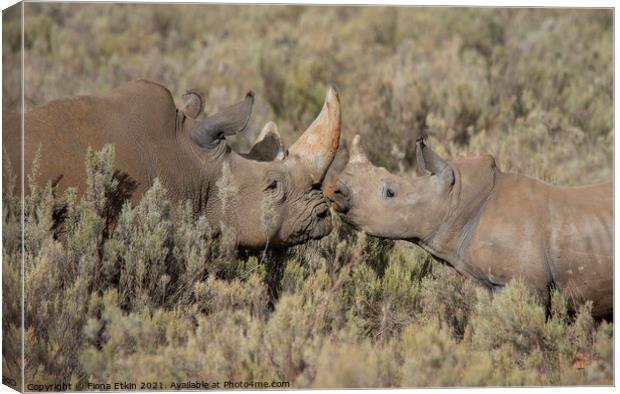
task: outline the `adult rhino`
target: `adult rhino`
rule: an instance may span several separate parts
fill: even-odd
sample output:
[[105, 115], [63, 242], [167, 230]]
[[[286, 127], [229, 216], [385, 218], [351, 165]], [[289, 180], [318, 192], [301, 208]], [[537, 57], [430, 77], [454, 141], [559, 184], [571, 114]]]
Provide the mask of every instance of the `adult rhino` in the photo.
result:
[[372, 235], [414, 242], [436, 258], [493, 290], [501, 289], [513, 278], [521, 277], [548, 305], [550, 287], [557, 287], [567, 299], [572, 310], [585, 300], [592, 300], [594, 316], [608, 316], [613, 312], [612, 195], [612, 182], [586, 187], [557, 187], [529, 177], [501, 172], [491, 155], [460, 158], [450, 162], [444, 161], [420, 139], [416, 143], [416, 176], [398, 176], [371, 164], [364, 151], [358, 134], [353, 141], [350, 151], [350, 159], [341, 175], [326, 188], [326, 194], [345, 221]]
[[[322, 182], [339, 146], [340, 130], [340, 106], [338, 94], [330, 86], [322, 111], [287, 152], [282, 146], [274, 124], [268, 123], [252, 151], [243, 155], [234, 152], [226, 142], [226, 137], [242, 131], [247, 127], [253, 103], [253, 93], [248, 93], [244, 100], [210, 116], [201, 115], [203, 104], [199, 94], [188, 92], [184, 106], [178, 110], [169, 90], [157, 83], [141, 80], [126, 83], [114, 89], [106, 97], [82, 96], [58, 100], [25, 113], [24, 173], [28, 174], [37, 150], [41, 149], [40, 180], [57, 182], [61, 190], [69, 186], [76, 186], [79, 193], [86, 185], [86, 173], [82, 164], [88, 148], [101, 149], [106, 143], [115, 145], [115, 166], [123, 177], [129, 176], [135, 184], [132, 200], [139, 199], [157, 176], [173, 201], [191, 200], [196, 211], [204, 213], [215, 228], [223, 225], [235, 230], [238, 246], [245, 249], [285, 246], [323, 237], [331, 231], [331, 219], [328, 206], [321, 189]], [[3, 144], [13, 163], [20, 163], [20, 122], [18, 114], [3, 114]]]

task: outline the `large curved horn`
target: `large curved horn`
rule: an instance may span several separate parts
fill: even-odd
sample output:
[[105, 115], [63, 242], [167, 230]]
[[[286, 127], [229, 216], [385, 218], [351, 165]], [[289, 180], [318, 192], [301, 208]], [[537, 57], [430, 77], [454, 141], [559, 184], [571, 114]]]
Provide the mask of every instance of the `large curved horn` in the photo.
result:
[[340, 103], [338, 94], [334, 87], [330, 86], [327, 92], [324, 105], [319, 115], [293, 145], [289, 148], [289, 157], [298, 159], [308, 168], [314, 181], [318, 183], [322, 181], [329, 167], [335, 156], [339, 146], [341, 122]]
[[248, 126], [254, 99], [253, 91], [249, 91], [244, 100], [228, 107], [219, 112], [214, 115], [206, 117], [192, 132], [192, 139], [199, 145], [204, 148], [212, 148], [221, 140], [226, 136], [241, 132]]

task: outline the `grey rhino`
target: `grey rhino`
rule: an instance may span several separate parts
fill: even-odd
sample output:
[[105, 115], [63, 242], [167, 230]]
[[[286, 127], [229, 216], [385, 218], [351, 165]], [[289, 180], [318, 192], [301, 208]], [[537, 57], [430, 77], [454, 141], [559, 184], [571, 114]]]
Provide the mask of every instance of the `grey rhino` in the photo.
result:
[[[340, 133], [340, 105], [337, 91], [329, 87], [323, 109], [314, 121], [287, 151], [282, 147], [274, 125], [269, 123], [249, 154], [239, 155], [228, 146], [226, 137], [247, 129], [254, 98], [251, 92], [240, 102], [209, 116], [202, 114], [203, 104], [199, 94], [189, 91], [182, 109], [177, 109], [170, 91], [157, 83], [141, 80], [123, 84], [104, 96], [81, 96], [56, 100], [25, 114], [24, 157], [25, 173], [29, 175], [36, 152], [40, 148], [40, 182], [55, 182], [61, 191], [72, 185], [83, 193], [87, 181], [83, 163], [88, 147], [99, 150], [107, 143], [115, 146], [117, 176], [127, 184], [127, 194], [135, 203], [158, 176], [173, 201], [191, 200], [196, 213], [204, 213], [214, 229], [224, 225], [234, 229], [239, 248], [252, 249], [287, 246], [323, 237], [331, 231], [332, 224], [328, 206], [321, 189], [323, 179], [339, 145]], [[20, 114], [3, 113], [3, 146], [12, 163], [20, 163]]]
[[521, 277], [548, 306], [551, 287], [557, 287], [569, 302], [569, 308], [574, 311], [584, 300], [593, 300], [593, 315], [600, 317], [608, 316], [613, 312], [612, 195], [612, 182], [586, 187], [557, 187], [529, 177], [499, 171], [493, 156], [486, 155], [458, 158], [450, 162], [444, 161], [420, 139], [416, 143], [416, 176], [398, 176], [371, 164], [364, 151], [358, 134], [352, 143], [349, 160], [343, 172], [326, 189], [326, 195], [345, 221], [371, 235], [413, 242], [441, 261], [492, 290], [499, 290], [514, 278]]

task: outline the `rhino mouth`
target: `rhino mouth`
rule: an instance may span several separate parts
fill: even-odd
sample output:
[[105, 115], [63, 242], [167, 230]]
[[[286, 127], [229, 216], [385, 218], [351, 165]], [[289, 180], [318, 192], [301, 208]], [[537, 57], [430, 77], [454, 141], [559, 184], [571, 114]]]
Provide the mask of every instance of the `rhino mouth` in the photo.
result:
[[325, 202], [317, 208], [316, 221], [313, 227], [313, 230], [309, 236], [313, 239], [319, 239], [327, 235], [331, 232], [332, 228], [332, 220], [329, 207]]
[[344, 215], [350, 210], [350, 205], [349, 192], [347, 187], [341, 182], [334, 182], [327, 187], [325, 194], [329, 201], [332, 209], [339, 214]]
[[285, 243], [288, 245], [294, 245], [306, 242], [310, 240], [318, 240], [328, 235], [332, 229], [332, 218], [328, 204], [324, 201], [319, 201], [310, 210], [310, 214], [299, 218], [295, 226], [296, 230], [293, 234], [288, 237]]
[[343, 215], [347, 213], [349, 208], [338, 203], [338, 201], [330, 201], [331, 204], [330, 205], [333, 210], [337, 213], [341, 215]]

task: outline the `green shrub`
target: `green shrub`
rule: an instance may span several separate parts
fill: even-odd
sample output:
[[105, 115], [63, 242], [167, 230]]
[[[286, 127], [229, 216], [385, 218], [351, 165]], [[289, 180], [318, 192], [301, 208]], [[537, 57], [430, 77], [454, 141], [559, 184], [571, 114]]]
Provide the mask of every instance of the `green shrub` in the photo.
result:
[[[149, 380], [176, 382], [191, 380], [289, 381], [295, 387], [367, 387], [580, 384], [607, 384], [611, 381], [613, 325], [592, 320], [590, 303], [586, 303], [574, 318], [568, 317], [566, 303], [558, 291], [552, 295], [551, 316], [521, 281], [514, 281], [494, 297], [451, 269], [437, 264], [418, 248], [401, 242], [384, 242], [355, 233], [336, 219], [336, 230], [324, 239], [294, 248], [255, 255], [231, 253], [225, 239], [216, 242], [204, 216], [194, 217], [188, 203], [171, 204], [157, 179], [135, 207], [128, 202], [112, 218], [106, 198], [119, 186], [112, 178], [112, 150], [106, 146], [102, 151], [89, 153], [86, 163], [91, 180], [87, 193], [79, 197], [73, 188], [60, 195], [50, 186], [34, 188], [25, 205], [25, 231], [32, 236], [25, 246], [25, 345], [27, 382], [48, 383], [67, 380], [82, 386], [88, 381]], [[8, 190], [3, 197], [5, 236], [4, 242], [3, 289], [8, 300], [20, 300], [20, 251], [15, 234], [19, 219], [19, 201]], [[19, 353], [19, 302], [11, 302], [3, 310], [5, 337], [3, 354], [6, 371], [20, 371], [14, 355]], [[584, 356], [588, 364], [583, 374], [570, 367], [576, 358]], [[53, 219], [55, 207], [63, 206], [65, 216]]]
[[477, 304], [476, 291], [477, 286], [474, 282], [457, 273], [451, 268], [440, 265], [436, 265], [433, 270], [433, 274], [425, 277], [422, 282], [422, 311], [421, 315], [422, 321], [429, 321], [436, 318], [440, 325], [447, 325], [452, 334], [456, 338], [462, 338], [468, 325], [470, 317]]
[[401, 345], [404, 360], [403, 371], [403, 386], [410, 387], [478, 386], [496, 385], [494, 364], [490, 354], [471, 347], [466, 343], [458, 343], [446, 328], [441, 328], [436, 319], [423, 326], [411, 325], [403, 334]]

